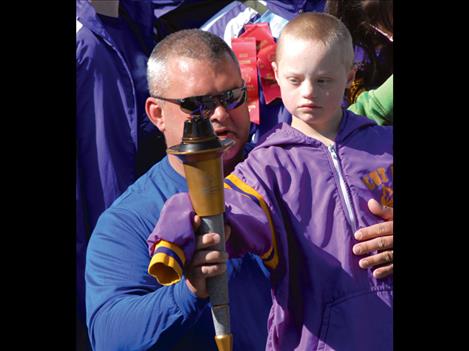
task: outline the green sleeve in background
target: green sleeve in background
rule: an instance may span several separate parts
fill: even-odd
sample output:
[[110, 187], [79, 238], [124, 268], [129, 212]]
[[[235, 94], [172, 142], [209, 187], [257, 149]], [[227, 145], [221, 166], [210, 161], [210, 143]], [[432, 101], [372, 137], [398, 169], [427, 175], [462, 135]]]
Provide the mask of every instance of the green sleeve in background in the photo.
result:
[[391, 75], [381, 86], [376, 89], [362, 92], [358, 97], [355, 103], [349, 106], [348, 109], [356, 114], [365, 116], [375, 121], [379, 125], [393, 125], [393, 75]]

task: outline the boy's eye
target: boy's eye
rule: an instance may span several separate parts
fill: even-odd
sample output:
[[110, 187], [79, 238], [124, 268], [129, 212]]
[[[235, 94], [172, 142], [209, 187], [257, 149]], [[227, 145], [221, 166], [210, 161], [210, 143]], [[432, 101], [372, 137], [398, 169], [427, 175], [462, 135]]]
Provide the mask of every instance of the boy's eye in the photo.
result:
[[299, 84], [299, 80], [295, 78], [287, 78], [288, 82], [295, 85], [298, 84]]
[[324, 84], [330, 82], [330, 79], [324, 78], [319, 78], [321, 79], [317, 79], [317, 82], [320, 84]]

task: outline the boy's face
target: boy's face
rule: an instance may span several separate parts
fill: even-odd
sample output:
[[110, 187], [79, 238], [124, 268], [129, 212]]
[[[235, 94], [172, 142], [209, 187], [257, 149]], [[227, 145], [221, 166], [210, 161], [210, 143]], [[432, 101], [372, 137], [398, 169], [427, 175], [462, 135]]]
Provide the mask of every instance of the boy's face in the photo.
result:
[[314, 40], [303, 40], [289, 36], [284, 39], [282, 50], [279, 56], [279, 61], [273, 63], [274, 72], [281, 91], [282, 100], [288, 111], [295, 117], [303, 121], [314, 128], [325, 126], [338, 120], [342, 114], [341, 107], [346, 86], [353, 78], [353, 73], [351, 69], [346, 69], [340, 49], [336, 47], [331, 49], [324, 46], [322, 42]]

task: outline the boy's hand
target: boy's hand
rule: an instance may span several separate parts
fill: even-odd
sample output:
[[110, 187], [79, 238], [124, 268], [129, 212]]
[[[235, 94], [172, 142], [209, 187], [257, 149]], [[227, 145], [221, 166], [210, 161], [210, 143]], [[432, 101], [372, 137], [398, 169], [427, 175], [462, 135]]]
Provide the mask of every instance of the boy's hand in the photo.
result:
[[372, 199], [368, 201], [368, 207], [373, 214], [378, 215], [387, 221], [360, 229], [355, 234], [355, 239], [364, 242], [354, 245], [353, 250], [354, 254], [359, 255], [363, 255], [375, 251], [379, 253], [363, 258], [359, 262], [360, 267], [364, 269], [371, 267], [379, 266], [373, 272], [374, 278], [383, 278], [393, 273], [393, 208], [380, 205], [376, 200]]
[[[208, 297], [206, 282], [207, 278], [219, 275], [226, 271], [226, 263], [228, 259], [228, 253], [210, 249], [210, 247], [220, 242], [220, 235], [216, 233], [207, 233], [205, 234], [196, 236], [196, 245], [194, 254], [191, 261], [187, 265], [185, 270], [186, 284], [191, 291], [199, 298], [204, 298]], [[197, 230], [200, 226], [201, 221], [199, 216], [194, 216], [194, 230]], [[232, 228], [225, 224], [225, 238], [228, 239]]]

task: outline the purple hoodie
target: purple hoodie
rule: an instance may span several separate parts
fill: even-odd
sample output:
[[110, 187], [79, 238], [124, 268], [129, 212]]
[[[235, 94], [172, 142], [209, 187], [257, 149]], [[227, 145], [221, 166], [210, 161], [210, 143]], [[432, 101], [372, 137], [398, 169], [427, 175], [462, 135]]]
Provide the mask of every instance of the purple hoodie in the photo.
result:
[[[356, 230], [383, 221], [369, 212], [367, 202], [371, 197], [388, 207], [393, 205], [393, 162], [392, 127], [378, 126], [372, 121], [345, 110], [334, 145], [329, 148], [286, 124], [281, 124], [270, 133], [261, 144], [252, 150], [245, 162], [241, 163], [225, 181], [226, 219], [232, 227], [232, 234], [226, 246], [231, 258], [252, 252], [262, 257], [266, 266], [271, 270], [271, 281], [274, 300], [268, 323], [269, 334], [265, 350], [371, 350], [393, 350], [392, 277], [378, 280], [373, 277], [371, 269], [363, 270], [358, 265], [359, 258], [352, 253], [352, 246], [356, 243], [353, 234]], [[164, 262], [177, 273], [183, 270], [177, 265], [191, 259], [195, 247], [192, 226], [193, 211], [187, 194], [178, 194], [167, 202], [155, 229], [148, 239], [153, 264]], [[157, 280], [166, 278], [156, 270]]]

